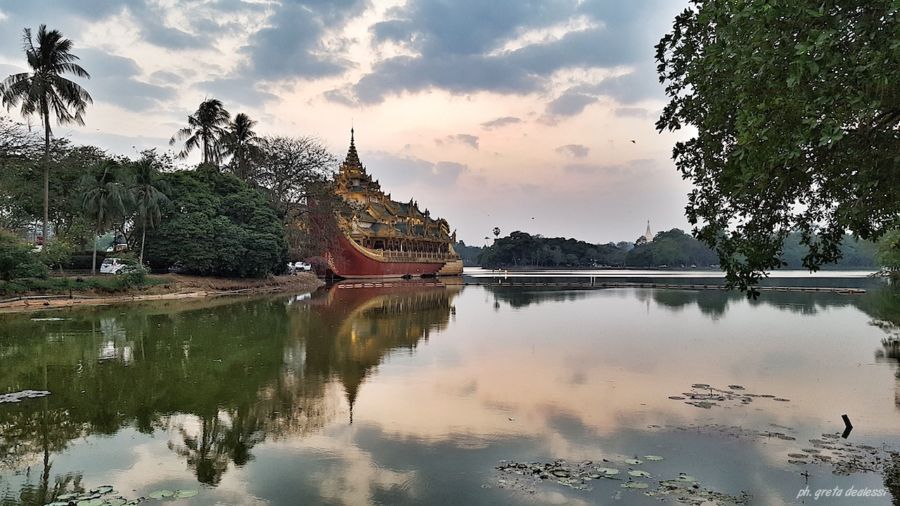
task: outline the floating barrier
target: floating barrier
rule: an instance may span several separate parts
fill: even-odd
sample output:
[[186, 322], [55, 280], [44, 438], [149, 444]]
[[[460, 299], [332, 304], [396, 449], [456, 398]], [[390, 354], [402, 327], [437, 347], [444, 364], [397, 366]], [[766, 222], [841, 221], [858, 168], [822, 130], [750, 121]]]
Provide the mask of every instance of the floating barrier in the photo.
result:
[[[615, 288], [641, 288], [687, 290], [727, 290], [726, 286], [721, 284], [682, 284], [660, 283], [618, 282], [527, 282], [497, 282], [490, 281], [486, 282], [465, 282], [463, 285], [501, 287], [553, 287], [563, 289], [592, 289]], [[838, 287], [805, 287], [783, 286], [759, 286], [755, 288], [760, 291], [805, 292], [830, 293], [852, 295], [866, 293], [866, 289]]]

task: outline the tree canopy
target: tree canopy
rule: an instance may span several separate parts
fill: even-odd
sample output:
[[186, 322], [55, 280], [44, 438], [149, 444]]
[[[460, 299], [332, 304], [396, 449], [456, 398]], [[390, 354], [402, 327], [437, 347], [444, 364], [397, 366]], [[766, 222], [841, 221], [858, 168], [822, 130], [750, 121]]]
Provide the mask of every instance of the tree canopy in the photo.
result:
[[202, 165], [194, 171], [177, 171], [160, 175], [158, 180], [169, 188], [168, 201], [161, 203], [162, 217], [157, 228], [146, 231], [147, 239], [144, 257], [152, 267], [165, 268], [176, 265], [189, 273], [204, 275], [255, 277], [282, 273], [286, 266], [287, 245], [281, 220], [262, 193], [230, 174], [220, 173], [214, 166]]
[[847, 230], [862, 239], [875, 239], [898, 224], [900, 213], [900, 76], [900, 8], [895, 0], [843, 0], [826, 2], [807, 0], [749, 0], [734, 2], [692, 0], [692, 5], [676, 18], [672, 29], [657, 45], [658, 69], [670, 100], [656, 126], [661, 131], [692, 127], [697, 132], [688, 140], [676, 144], [672, 154], [678, 169], [694, 186], [685, 211], [696, 236], [716, 249], [730, 285], [750, 289], [766, 271], [780, 267], [784, 238], [796, 230], [806, 248], [802, 266], [814, 270], [841, 257], [840, 244]]

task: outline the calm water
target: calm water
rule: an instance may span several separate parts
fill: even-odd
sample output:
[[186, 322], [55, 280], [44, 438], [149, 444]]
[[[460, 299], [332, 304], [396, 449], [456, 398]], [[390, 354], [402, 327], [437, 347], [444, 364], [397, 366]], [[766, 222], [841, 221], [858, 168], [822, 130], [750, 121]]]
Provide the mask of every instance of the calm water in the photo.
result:
[[[872, 446], [871, 455], [900, 446], [900, 349], [889, 340], [900, 321], [900, 295], [869, 280], [870, 293], [856, 296], [800, 293], [766, 293], [756, 302], [731, 293], [640, 289], [562, 290], [407, 283], [386, 288], [337, 286], [311, 295], [179, 301], [0, 316], [0, 393], [47, 389], [52, 395], [0, 406], [0, 501], [41, 505], [66, 492], [110, 485], [127, 500], [166, 490], [199, 491], [184, 504], [412, 503], [477, 504], [524, 503], [646, 504], [661, 480], [689, 474], [699, 481], [698, 489], [733, 495], [748, 491], [752, 505], [794, 502], [799, 490], [853, 486], [887, 493], [864, 504], [889, 504], [900, 492], [880, 471], [834, 475], [834, 464], [809, 458], [806, 464], [789, 463], [813, 447], [809, 439], [831, 443], [843, 429], [841, 414], [848, 413], [856, 427], [847, 441]], [[619, 469], [618, 479], [594, 479], [579, 488], [495, 468], [504, 460], [544, 465], [558, 459]], [[698, 383], [732, 393], [705, 409], [668, 397], [706, 391]], [[629, 480], [648, 482], [648, 489], [622, 488]], [[627, 470], [646, 470], [652, 477], [629, 478]]]

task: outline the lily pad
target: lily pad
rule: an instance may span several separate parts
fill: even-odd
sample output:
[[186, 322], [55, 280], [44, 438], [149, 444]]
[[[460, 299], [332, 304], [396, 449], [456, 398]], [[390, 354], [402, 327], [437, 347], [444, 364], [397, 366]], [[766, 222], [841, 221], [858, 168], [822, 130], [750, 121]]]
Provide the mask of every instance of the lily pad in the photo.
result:
[[624, 461], [626, 464], [633, 465], [639, 465], [643, 463], [641, 460], [637, 459], [627, 459]]
[[179, 499], [190, 498], [198, 495], [199, 491], [194, 489], [181, 489], [174, 492], [174, 497]]
[[632, 470], [628, 472], [628, 474], [634, 477], [651, 477], [650, 473], [647, 472], [642, 470]]
[[650, 486], [646, 483], [637, 481], [630, 481], [621, 485], [622, 488], [637, 489], [646, 489]]
[[660, 461], [664, 460], [663, 457], [656, 455], [645, 455], [644, 458], [645, 459], [649, 461]]
[[692, 476], [684, 474], [680, 474], [676, 480], [678, 481], [690, 483], [697, 483], [699, 480]]
[[105, 501], [104, 506], [124, 506], [127, 502], [124, 498], [118, 497], [116, 498], [112, 498]]
[[67, 493], [58, 496], [57, 499], [61, 501], [68, 501], [78, 496], [78, 494], [76, 493]]
[[102, 499], [98, 498], [94, 498], [94, 499], [83, 500], [76, 503], [77, 506], [102, 506], [104, 502]]
[[168, 498], [174, 496], [174, 491], [166, 489], [161, 489], [163, 490], [158, 490], [150, 493], [148, 497], [159, 500], [164, 498]]
[[618, 469], [602, 467], [601, 468], [597, 468], [597, 471], [607, 476], [612, 476], [617, 475], [621, 472]]

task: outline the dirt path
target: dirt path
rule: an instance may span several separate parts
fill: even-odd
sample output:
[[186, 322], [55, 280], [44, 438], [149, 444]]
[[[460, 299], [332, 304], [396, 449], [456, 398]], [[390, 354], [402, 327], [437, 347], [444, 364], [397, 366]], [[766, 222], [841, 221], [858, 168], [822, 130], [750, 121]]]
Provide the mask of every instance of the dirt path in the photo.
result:
[[168, 274], [154, 277], [158, 284], [128, 292], [114, 294], [92, 293], [86, 292], [69, 295], [37, 295], [33, 294], [0, 302], [0, 313], [6, 313], [79, 306], [114, 304], [135, 301], [188, 299], [192, 298], [285, 292], [306, 292], [314, 290], [325, 284], [312, 274], [305, 273], [293, 276], [277, 276], [264, 279], [238, 279], [205, 277]]

